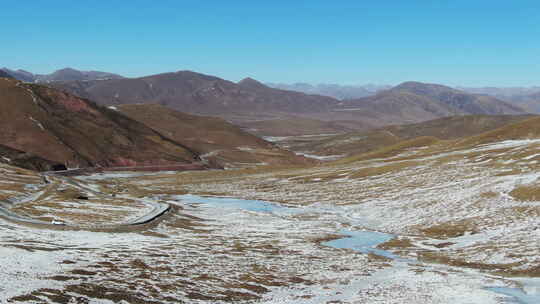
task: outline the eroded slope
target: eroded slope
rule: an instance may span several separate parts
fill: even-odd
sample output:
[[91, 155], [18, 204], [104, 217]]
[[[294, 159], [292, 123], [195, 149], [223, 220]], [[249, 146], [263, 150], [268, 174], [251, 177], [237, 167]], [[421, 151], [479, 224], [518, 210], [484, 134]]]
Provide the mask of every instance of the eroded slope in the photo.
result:
[[187, 147], [201, 156], [203, 160], [224, 167], [237, 167], [267, 164], [279, 165], [294, 164], [308, 164], [310, 161], [291, 152], [282, 149], [264, 140], [246, 132], [226, 121], [220, 118], [213, 117], [197, 116], [183, 113], [158, 105], [122, 105], [115, 108], [132, 119], [139, 121], [171, 139]]
[[37, 85], [32, 85], [4, 78], [0, 80], [0, 101], [2, 108], [0, 115], [0, 143], [11, 148], [30, 153], [48, 160], [65, 164], [69, 167], [86, 166], [123, 166], [190, 163], [198, 160], [198, 155], [187, 148], [165, 137], [142, 124], [131, 119], [115, 111], [98, 106], [91, 102], [53, 89]]

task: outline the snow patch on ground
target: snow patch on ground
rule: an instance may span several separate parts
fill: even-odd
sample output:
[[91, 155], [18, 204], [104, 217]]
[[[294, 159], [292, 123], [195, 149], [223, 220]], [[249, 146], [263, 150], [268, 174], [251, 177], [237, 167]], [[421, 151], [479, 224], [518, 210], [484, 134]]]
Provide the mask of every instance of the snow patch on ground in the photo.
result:
[[29, 119], [37, 125], [41, 130], [45, 131], [45, 129], [42, 124], [31, 116], [29, 116]]
[[327, 161], [336, 160], [345, 156], [346, 155], [333, 155], [323, 156], [306, 153], [300, 152], [295, 152], [296, 155], [304, 156], [305, 157], [320, 160]]

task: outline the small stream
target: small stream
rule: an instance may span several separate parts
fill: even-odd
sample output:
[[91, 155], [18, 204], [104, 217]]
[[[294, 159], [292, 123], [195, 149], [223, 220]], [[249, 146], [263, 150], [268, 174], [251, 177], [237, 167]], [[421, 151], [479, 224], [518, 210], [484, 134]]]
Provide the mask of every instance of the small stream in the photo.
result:
[[[342, 249], [351, 249], [366, 254], [373, 254], [402, 262], [411, 262], [412, 260], [402, 258], [388, 251], [376, 248], [377, 246], [394, 238], [394, 235], [373, 231], [355, 231], [343, 229], [338, 232], [345, 236], [342, 238], [322, 243], [322, 245]], [[192, 195], [182, 195], [174, 197], [182, 201], [192, 203], [208, 205], [223, 208], [230, 208], [244, 210], [252, 212], [271, 213], [295, 213], [307, 210], [298, 210], [298, 208], [290, 208], [264, 201], [219, 197], [207, 197]], [[508, 296], [508, 303], [531, 304], [540, 304], [540, 286], [540, 282], [529, 280], [521, 280], [524, 288], [500, 287], [487, 287], [484, 289], [500, 294]]]

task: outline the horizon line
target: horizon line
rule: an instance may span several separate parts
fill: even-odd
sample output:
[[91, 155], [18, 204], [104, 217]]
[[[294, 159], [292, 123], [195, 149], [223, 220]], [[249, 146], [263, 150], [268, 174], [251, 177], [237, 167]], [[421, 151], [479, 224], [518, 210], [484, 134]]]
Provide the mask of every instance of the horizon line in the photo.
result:
[[357, 87], [374, 86], [389, 86], [393, 87], [408, 82], [418, 82], [428, 84], [435, 84], [442, 85], [454, 88], [475, 88], [479, 89], [484, 88], [494, 88], [503, 89], [522, 88], [529, 89], [540, 88], [540, 84], [536, 85], [520, 85], [516, 86], [500, 85], [458, 85], [448, 84], [444, 82], [419, 80], [404, 80], [399, 82], [393, 83], [360, 82], [353, 83], [351, 82], [343, 82], [343, 83], [328, 81], [330, 82], [318, 82], [302, 81], [302, 80], [290, 82], [272, 81], [259, 80], [258, 78], [251, 76], [246, 76], [238, 80], [232, 80], [221, 76], [217, 76], [210, 73], [200, 72], [189, 69], [182, 69], [174, 71], [156, 72], [148, 74], [132, 76], [126, 76], [120, 73], [98, 69], [81, 69], [68, 66], [53, 69], [52, 72], [44, 73], [37, 73], [21, 68], [10, 68], [4, 65], [0, 70], [6, 69], [16, 72], [23, 72], [30, 73], [33, 75], [50, 75], [56, 72], [69, 69], [81, 72], [100, 72], [114, 74], [127, 79], [135, 79], [164, 74], [184, 72], [190, 72], [210, 76], [237, 83], [249, 77], [266, 85], [291, 85], [306, 84], [311, 86], [332, 85]]

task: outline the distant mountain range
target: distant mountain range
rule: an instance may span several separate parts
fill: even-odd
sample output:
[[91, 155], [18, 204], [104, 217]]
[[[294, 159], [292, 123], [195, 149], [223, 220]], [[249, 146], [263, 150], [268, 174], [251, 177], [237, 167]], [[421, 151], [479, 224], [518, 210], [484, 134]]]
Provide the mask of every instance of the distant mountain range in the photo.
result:
[[[332, 97], [341, 100], [352, 99], [356, 99], [364, 97], [372, 96], [384, 90], [390, 89], [392, 86], [382, 85], [353, 85], [323, 84], [314, 85], [306, 83], [285, 84], [279, 83], [267, 83], [268, 86], [281, 89], [302, 92], [308, 94], [315, 94]], [[540, 113], [540, 87], [481, 87], [477, 88], [471, 87], [455, 87], [457, 89], [468, 93], [491, 96], [496, 98], [519, 106], [533, 113]]]
[[[482, 94], [472, 93], [441, 85], [416, 82], [407, 82], [392, 88], [372, 85], [362, 86], [319, 85], [297, 84], [292, 86], [274, 85], [288, 88], [295, 87], [309, 93], [273, 88], [249, 77], [236, 83], [213, 76], [187, 71], [160, 74], [137, 78], [123, 78], [119, 75], [102, 72], [83, 72], [68, 68], [46, 75], [35, 75], [30, 72], [3, 70], [18, 79], [29, 78], [36, 82], [44, 82], [53, 87], [104, 105], [143, 104], [158, 104], [182, 112], [201, 115], [217, 116], [249, 128], [258, 128], [262, 133], [276, 123], [254, 124], [250, 122], [265, 120], [286, 122], [290, 129], [297, 127], [304, 130], [282, 130], [274, 134], [297, 134], [307, 132], [306, 128], [316, 125], [322, 130], [362, 130], [388, 125], [419, 122], [443, 117], [459, 115], [515, 115], [530, 112], [540, 112], [540, 103], [533, 89], [531, 94], [511, 101], [508, 97], [504, 101], [486, 94], [497, 90], [468, 89]], [[338, 97], [336, 98], [314, 94], [315, 92]], [[516, 89], [511, 92], [530, 92]], [[351, 98], [359, 95], [369, 95], [359, 98]]]
[[[389, 85], [366, 84], [364, 85], [346, 85], [322, 83], [317, 85], [301, 82], [291, 84], [281, 83], [265, 83], [264, 85], [268, 87], [283, 90], [299, 92], [312, 95], [318, 95], [330, 97], [340, 100], [351, 99], [356, 99], [371, 96], [393, 87]], [[83, 81], [120, 79], [125, 77], [114, 73], [95, 71], [82, 71], [71, 68], [66, 68], [58, 70], [50, 74], [36, 74], [23, 70], [13, 70], [6, 68], [0, 68], [0, 77], [5, 77], [10, 76], [19, 80], [27, 82]], [[474, 94], [487, 95], [495, 97], [502, 100], [521, 102], [525, 100], [535, 100], [539, 99], [534, 94], [540, 93], [540, 86], [530, 87], [469, 87], [459, 86], [454, 88], [456, 89]]]
[[[349, 99], [355, 99], [374, 95], [379, 92], [393, 87], [389, 85], [375, 85], [371, 84], [363, 85], [350, 85], [328, 84], [319, 84], [315, 85], [307, 83], [296, 83], [292, 84], [278, 83], [266, 83], [267, 86], [284, 90], [288, 90], [302, 92], [308, 94], [314, 94], [332, 97], [340, 100]], [[521, 97], [526, 97], [540, 92], [540, 87], [466, 87], [460, 86], [454, 88], [459, 90], [474, 94], [487, 95], [495, 97], [499, 99], [512, 101]]]
[[264, 119], [279, 117], [284, 114], [297, 113], [320, 113], [329, 111], [339, 105], [340, 101], [329, 97], [307, 94], [270, 88], [255, 80], [248, 78], [236, 83], [216, 77], [188, 71], [161, 74], [138, 78], [122, 79], [116, 79], [104, 81], [75, 81], [50, 83], [52, 86], [105, 105], [114, 105], [138, 103], [149, 104], [160, 104], [179, 111], [195, 114], [211, 115], [223, 117], [231, 120]]
[[[126, 78], [90, 79], [114, 74], [98, 72], [79, 72], [69, 68], [51, 74], [49, 78], [33, 78], [35, 82], [51, 79], [41, 83], [22, 82], [13, 78], [13, 71], [0, 70], [0, 129], [0, 154], [2, 161], [33, 169], [42, 170], [61, 164], [72, 166], [123, 166], [191, 164], [202, 162], [211, 167], [232, 167], [253, 164], [301, 164], [309, 161], [248, 133], [254, 133], [259, 136], [286, 136], [330, 134], [369, 130], [386, 126], [421, 122], [450, 116], [485, 115], [525, 115], [527, 111], [515, 105], [485, 94], [474, 94], [442, 85], [417, 82], [406, 82], [366, 97], [340, 100], [330, 97], [272, 88], [252, 78], [246, 78], [236, 83], [213, 76], [187, 71], [154, 75], [138, 78]], [[489, 120], [483, 119], [471, 121], [471, 131], [488, 129], [507, 119], [499, 116]], [[417, 127], [446, 131], [445, 125], [452, 125], [452, 132], [457, 132], [461, 120], [442, 120], [435, 125], [425, 124]], [[383, 142], [393, 142], [401, 129], [378, 130], [371, 137]], [[528, 95], [529, 100], [538, 100], [539, 92]], [[18, 71], [15, 75], [30, 77], [31, 73]], [[191, 114], [204, 114], [215, 117], [196, 116]], [[416, 131], [412, 126], [407, 133]], [[407, 138], [403, 133], [398, 138]]]
[[237, 83], [212, 76], [189, 71], [180, 71], [175, 73], [167, 73], [138, 78], [130, 78], [106, 80], [53, 82], [52, 86], [105, 105], [115, 105], [139, 103], [146, 104], [160, 104], [179, 111], [188, 113], [218, 116], [240, 123], [248, 121], [280, 119], [292, 116], [342, 123], [349, 129], [357, 125], [362, 128], [404, 123], [418, 122], [447, 116], [476, 114], [493, 115], [509, 114], [513, 115], [527, 113], [523, 109], [489, 96], [473, 94], [440, 85], [415, 82], [407, 82], [390, 89], [381, 91], [372, 96], [354, 99], [342, 100], [320, 95], [313, 95], [292, 91], [271, 88], [249, 77]]
[[514, 104], [518, 105], [527, 110], [533, 113], [540, 113], [540, 92], [536, 92], [536, 93], [521, 95], [515, 95], [507, 97], [503, 97], [505, 101], [506, 100]]
[[332, 97], [340, 100], [349, 99], [354, 99], [373, 95], [380, 91], [392, 88], [388, 85], [375, 85], [371, 84], [365, 85], [350, 85], [328, 84], [322, 84], [314, 85], [306, 83], [296, 83], [292, 84], [276, 83], [266, 83], [267, 86], [278, 89], [302, 92], [308, 94], [313, 94]]
[[0, 70], [17, 79], [26, 82], [33, 82], [44, 83], [58, 81], [85, 81], [92, 80], [115, 79], [120, 79], [124, 77], [116, 74], [104, 72], [96, 71], [80, 71], [75, 69], [69, 68], [65, 68], [54, 72], [50, 74], [34, 74], [30, 72], [22, 70], [11, 70], [7, 68], [3, 68]]
[[540, 87], [481, 87], [477, 88], [469, 87], [458, 87], [456, 88], [470, 93], [488, 95], [500, 98], [502, 99], [514, 96], [525, 96], [540, 92]]
[[348, 111], [353, 115], [364, 117], [365, 121], [381, 126], [385, 125], [411, 123], [430, 120], [443, 117], [461, 115], [518, 115], [527, 113], [524, 109], [489, 96], [472, 94], [449, 87], [436, 84], [429, 84], [418, 82], [405, 82], [389, 90], [383, 91], [373, 96], [343, 101], [344, 108], [340, 111]]
[[13, 76], [6, 72], [2, 70], [0, 70], [0, 77], [5, 78], [13, 78]]
[[472, 93], [477, 94], [489, 95], [508, 102], [519, 106], [533, 113], [540, 113], [540, 87], [492, 87], [474, 88], [460, 87], [461, 90]]

